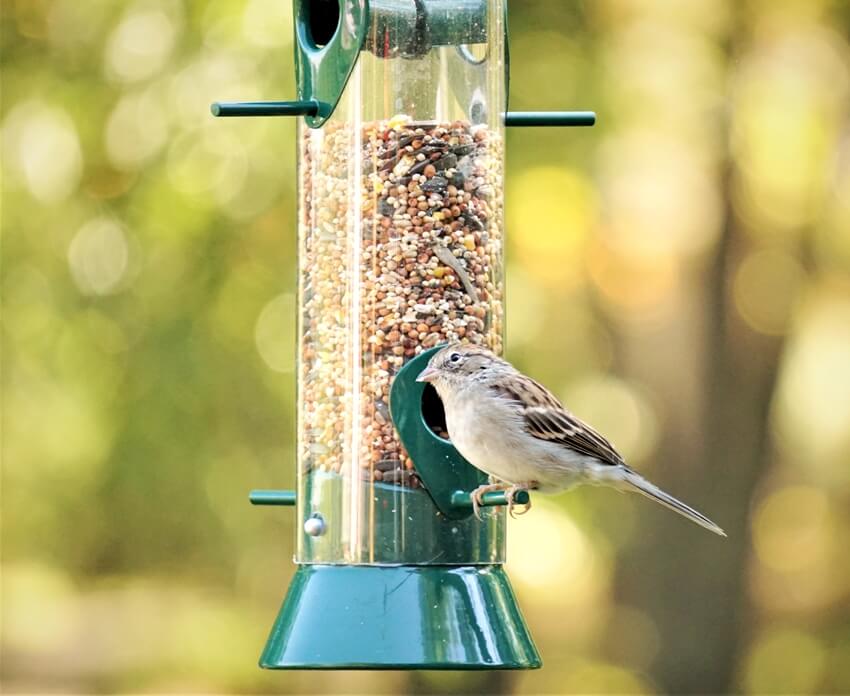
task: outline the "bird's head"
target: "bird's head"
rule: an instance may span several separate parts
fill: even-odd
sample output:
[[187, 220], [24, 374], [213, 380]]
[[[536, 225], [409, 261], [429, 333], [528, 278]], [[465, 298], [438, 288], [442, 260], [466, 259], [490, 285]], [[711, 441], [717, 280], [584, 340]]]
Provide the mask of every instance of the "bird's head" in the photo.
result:
[[445, 388], [455, 387], [468, 383], [473, 380], [477, 381], [486, 379], [495, 369], [507, 364], [490, 351], [481, 347], [471, 345], [451, 344], [440, 350], [432, 356], [426, 367], [417, 377], [417, 381], [431, 383], [440, 392]]

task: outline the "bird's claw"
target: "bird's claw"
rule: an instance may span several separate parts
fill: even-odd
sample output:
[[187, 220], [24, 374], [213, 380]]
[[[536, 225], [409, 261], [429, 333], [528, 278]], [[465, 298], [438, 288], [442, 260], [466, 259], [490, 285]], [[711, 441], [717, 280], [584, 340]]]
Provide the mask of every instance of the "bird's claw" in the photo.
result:
[[518, 512], [514, 511], [516, 505], [515, 498], [516, 494], [521, 491], [528, 491], [529, 486], [525, 485], [513, 485], [506, 490], [505, 495], [508, 508], [508, 512], [511, 517], [515, 519], [520, 516], [526, 514], [531, 508], [531, 502], [529, 497], [528, 502], [523, 505], [523, 509]]
[[537, 483], [508, 485], [504, 483], [492, 483], [481, 485], [471, 492], [470, 496], [474, 515], [479, 521], [483, 519], [480, 510], [483, 505], [483, 494], [490, 492], [504, 490], [509, 514], [513, 519], [527, 513], [531, 508], [531, 504], [530, 500], [522, 506], [522, 511], [515, 512], [516, 503], [515, 498], [516, 494], [521, 491], [527, 491], [531, 488], [535, 488]]
[[482, 504], [481, 494], [477, 489], [471, 493], [471, 497], [473, 512], [474, 515], [477, 520], [482, 521], [482, 517], [480, 513], [480, 508]]
[[505, 489], [508, 484], [490, 482], [492, 483], [479, 485], [470, 495], [474, 515], [480, 522], [483, 518], [480, 513], [480, 509], [483, 505], [483, 495], [486, 493]]

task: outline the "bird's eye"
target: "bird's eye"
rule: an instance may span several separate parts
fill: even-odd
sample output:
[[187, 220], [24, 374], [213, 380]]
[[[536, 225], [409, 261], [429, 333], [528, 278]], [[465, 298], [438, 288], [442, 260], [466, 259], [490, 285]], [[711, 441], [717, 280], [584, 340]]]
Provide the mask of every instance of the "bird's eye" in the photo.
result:
[[457, 363], [461, 360], [461, 356], [459, 353], [455, 352], [456, 353], [452, 353], [449, 357], [449, 361], [452, 363]]

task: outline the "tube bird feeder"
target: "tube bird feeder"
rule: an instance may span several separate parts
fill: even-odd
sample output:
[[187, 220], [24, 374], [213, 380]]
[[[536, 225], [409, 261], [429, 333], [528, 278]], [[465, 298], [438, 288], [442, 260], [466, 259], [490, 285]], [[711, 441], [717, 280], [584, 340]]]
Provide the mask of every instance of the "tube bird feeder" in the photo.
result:
[[296, 572], [259, 663], [264, 668], [283, 669], [526, 669], [542, 665], [502, 566], [505, 559], [505, 493], [486, 494], [482, 519], [473, 516], [470, 494], [486, 477], [466, 462], [448, 440], [441, 404], [433, 389], [414, 380], [434, 351], [447, 342], [469, 342], [502, 352], [504, 325], [504, 127], [593, 125], [592, 112], [507, 112], [508, 65], [505, 0], [294, 0], [297, 101], [217, 103], [211, 107], [215, 116], [298, 116], [298, 434], [297, 491], [252, 491], [252, 504], [296, 506]]

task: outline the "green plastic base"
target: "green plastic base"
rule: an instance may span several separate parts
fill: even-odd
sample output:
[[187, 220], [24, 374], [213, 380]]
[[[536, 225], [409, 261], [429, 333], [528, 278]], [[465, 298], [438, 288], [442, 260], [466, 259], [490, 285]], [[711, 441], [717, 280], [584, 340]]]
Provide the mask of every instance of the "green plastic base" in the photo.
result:
[[260, 660], [260, 666], [269, 669], [420, 669], [449, 670], [534, 669], [543, 665], [520, 613], [506, 574], [501, 566], [382, 566], [299, 565]]

